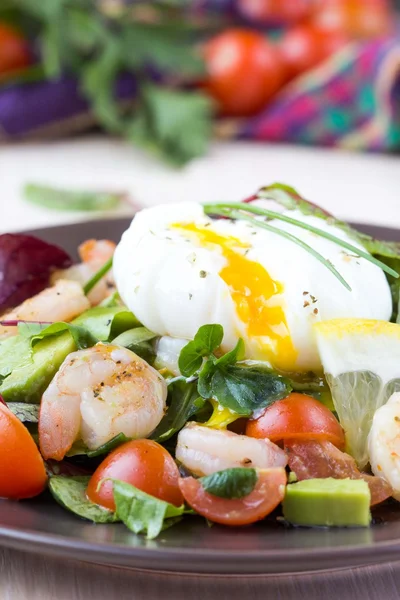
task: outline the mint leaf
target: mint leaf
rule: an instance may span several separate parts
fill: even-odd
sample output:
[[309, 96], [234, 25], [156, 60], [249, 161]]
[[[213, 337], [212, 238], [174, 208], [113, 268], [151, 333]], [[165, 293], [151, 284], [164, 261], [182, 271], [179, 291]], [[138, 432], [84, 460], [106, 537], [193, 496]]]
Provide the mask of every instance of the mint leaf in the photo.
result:
[[98, 523], [111, 523], [119, 520], [116, 514], [89, 501], [86, 496], [86, 489], [91, 476], [77, 476], [73, 477], [59, 476], [52, 476], [49, 481], [49, 488], [52, 495], [59, 504], [68, 510], [80, 517]]
[[204, 357], [209, 355], [221, 345], [223, 337], [223, 327], [218, 324], [211, 324], [200, 327], [193, 340], [186, 345], [181, 351], [179, 358], [178, 365], [181, 373], [187, 378], [200, 369]]
[[210, 99], [205, 95], [199, 92], [161, 88], [152, 84], [146, 84], [141, 87], [141, 101], [130, 124], [126, 129], [128, 137], [135, 143], [156, 154], [163, 157], [174, 166], [182, 166], [188, 161], [205, 153], [211, 136], [211, 119], [212, 105]]
[[178, 507], [154, 497], [125, 482], [113, 480], [114, 497], [116, 508], [116, 514], [130, 530], [137, 534], [142, 533], [146, 534], [147, 539], [155, 539], [163, 529], [175, 523], [177, 518], [181, 517], [186, 511], [184, 505]]
[[239, 499], [249, 495], [253, 490], [258, 480], [257, 471], [253, 468], [232, 468], [213, 473], [213, 474], [199, 478], [203, 488], [206, 492], [218, 497], [230, 499]]
[[189, 383], [179, 380], [172, 383], [168, 386], [168, 408], [165, 415], [153, 433], [150, 438], [160, 443], [169, 439], [176, 433], [182, 429], [186, 423], [204, 407], [204, 399], [199, 397], [196, 384], [195, 382]]

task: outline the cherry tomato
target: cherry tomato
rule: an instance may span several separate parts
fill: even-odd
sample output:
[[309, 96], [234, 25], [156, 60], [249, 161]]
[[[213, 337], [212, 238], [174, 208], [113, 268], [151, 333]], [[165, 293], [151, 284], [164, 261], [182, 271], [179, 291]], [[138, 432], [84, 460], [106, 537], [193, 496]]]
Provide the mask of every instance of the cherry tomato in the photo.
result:
[[199, 480], [192, 477], [183, 478], [179, 480], [180, 488], [187, 503], [198, 513], [213, 522], [232, 526], [247, 525], [263, 519], [277, 507], [284, 497], [287, 478], [285, 468], [276, 468], [272, 469], [258, 470], [258, 480], [255, 487], [251, 493], [240, 499], [226, 499], [215, 496], [205, 491]]
[[312, 18], [313, 23], [322, 27], [341, 31], [350, 36], [357, 38], [371, 38], [383, 36], [393, 31], [394, 15], [387, 0], [324, 0], [320, 3], [320, 7]]
[[293, 439], [302, 440], [327, 440], [342, 450], [345, 445], [345, 436], [342, 428], [332, 412], [320, 402], [313, 397], [297, 393], [291, 393], [288, 397], [276, 402], [266, 409], [264, 413], [256, 419], [249, 420], [246, 429], [246, 435], [257, 438], [267, 438], [274, 442], [280, 442]]
[[150, 440], [144, 439], [127, 442], [110, 453], [97, 469], [90, 479], [87, 490], [87, 496], [93, 502], [114, 511], [115, 505], [113, 495], [113, 485], [111, 481], [101, 481], [107, 478], [120, 480], [130, 484], [151, 495], [177, 506], [183, 505], [183, 497], [179, 487], [179, 471], [172, 457], [160, 444]]
[[31, 63], [31, 58], [28, 45], [26, 41], [20, 33], [6, 23], [0, 23], [0, 76], [22, 69]]
[[234, 116], [244, 116], [254, 114], [261, 110], [272, 96], [278, 91], [283, 84], [285, 78], [284, 65], [278, 49], [267, 41], [264, 36], [251, 30], [241, 29], [230, 29], [211, 39], [205, 46], [204, 53], [208, 75], [205, 85], [206, 90], [218, 103], [223, 114]]
[[39, 494], [45, 489], [47, 478], [44, 463], [37, 447], [27, 428], [20, 421], [4, 404], [0, 402], [0, 497], [15, 499], [29, 498]]
[[315, 26], [305, 25], [300, 25], [287, 31], [283, 36], [280, 42], [280, 50], [287, 69], [288, 78], [293, 78], [310, 69], [316, 66], [345, 45], [348, 40], [347, 36], [343, 33], [339, 31], [322, 29]]
[[283, 25], [295, 23], [305, 18], [310, 14], [315, 4], [315, 0], [238, 0], [237, 5], [239, 11], [242, 16], [256, 23], [265, 23], [279, 25]]

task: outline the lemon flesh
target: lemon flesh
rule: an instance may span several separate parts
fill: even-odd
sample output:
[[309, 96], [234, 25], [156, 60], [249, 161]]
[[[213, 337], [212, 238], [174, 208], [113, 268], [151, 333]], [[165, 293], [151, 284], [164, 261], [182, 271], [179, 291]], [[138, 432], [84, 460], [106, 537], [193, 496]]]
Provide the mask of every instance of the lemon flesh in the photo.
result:
[[346, 436], [347, 450], [355, 459], [360, 469], [364, 468], [369, 461], [367, 438], [372, 424], [373, 417], [377, 409], [384, 405], [393, 393], [400, 390], [400, 325], [383, 321], [360, 319], [336, 319], [318, 323], [314, 326], [319, 353], [328, 384], [331, 390], [333, 402]]

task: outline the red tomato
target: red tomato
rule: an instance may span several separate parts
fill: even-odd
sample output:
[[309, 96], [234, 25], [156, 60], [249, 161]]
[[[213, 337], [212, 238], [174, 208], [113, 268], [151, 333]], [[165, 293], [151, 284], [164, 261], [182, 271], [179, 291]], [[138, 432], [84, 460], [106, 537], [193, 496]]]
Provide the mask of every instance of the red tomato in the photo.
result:
[[120, 480], [130, 484], [147, 493], [160, 499], [178, 506], [182, 505], [183, 497], [179, 487], [179, 471], [172, 457], [160, 444], [150, 440], [144, 439], [127, 442], [110, 453], [100, 465], [90, 479], [87, 491], [88, 498], [93, 502], [114, 511], [115, 505], [113, 495], [113, 485], [111, 481], [100, 482], [107, 478]]
[[357, 38], [371, 38], [383, 36], [393, 31], [394, 17], [393, 12], [390, 7], [390, 3], [386, 0], [324, 0], [320, 3], [320, 7], [316, 12], [312, 19], [315, 24], [327, 28], [341, 31], [350, 36]]
[[27, 428], [20, 421], [4, 404], [0, 402], [0, 497], [15, 499], [29, 498], [40, 494], [46, 486], [47, 478], [44, 463], [37, 447]]
[[275, 509], [283, 499], [287, 480], [285, 468], [275, 468], [273, 469], [257, 470], [258, 480], [255, 487], [251, 493], [240, 499], [226, 499], [215, 496], [205, 491], [199, 480], [192, 477], [183, 478], [179, 480], [180, 488], [187, 503], [198, 513], [213, 522], [232, 526], [247, 525], [263, 519]]
[[309, 15], [314, 7], [315, 0], [238, 0], [237, 4], [239, 12], [244, 17], [258, 23], [264, 23], [282, 25], [295, 23]]
[[254, 114], [261, 110], [272, 96], [279, 90], [283, 83], [285, 78], [284, 66], [278, 49], [269, 43], [264, 36], [251, 30], [241, 29], [230, 29], [211, 39], [205, 46], [204, 53], [208, 74], [205, 87], [209, 94], [217, 101], [223, 114], [234, 116], [244, 116]]
[[4, 74], [13, 72], [22, 69], [30, 64], [31, 58], [28, 45], [26, 41], [20, 33], [10, 26], [8, 24], [0, 22], [0, 77]]
[[348, 39], [342, 32], [322, 29], [314, 26], [304, 25], [300, 25], [287, 31], [283, 36], [280, 42], [280, 50], [287, 69], [288, 78], [293, 78], [310, 69], [316, 66], [345, 45]]
[[345, 446], [345, 438], [343, 430], [339, 423], [331, 411], [315, 398], [300, 393], [291, 393], [288, 397], [276, 402], [266, 409], [264, 413], [256, 419], [249, 420], [246, 429], [246, 435], [257, 438], [267, 438], [274, 442], [279, 442], [293, 439], [302, 440], [327, 440], [342, 450]]

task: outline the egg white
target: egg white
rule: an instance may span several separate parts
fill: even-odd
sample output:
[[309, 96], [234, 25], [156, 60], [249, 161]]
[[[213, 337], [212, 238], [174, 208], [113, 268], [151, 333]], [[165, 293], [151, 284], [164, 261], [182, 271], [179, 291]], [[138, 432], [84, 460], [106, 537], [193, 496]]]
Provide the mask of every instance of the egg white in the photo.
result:
[[[350, 293], [329, 270], [306, 251], [286, 239], [243, 221], [217, 220], [205, 216], [201, 204], [188, 202], [158, 206], [143, 210], [137, 214], [117, 247], [114, 258], [114, 274], [118, 290], [124, 302], [143, 324], [155, 333], [175, 338], [192, 339], [200, 326], [209, 323], [220, 323], [224, 328], [223, 350], [229, 350], [235, 345], [239, 336], [244, 339], [246, 346], [246, 358], [269, 361], [278, 366], [284, 362], [287, 370], [308, 371], [322, 369], [311, 326], [317, 321], [338, 318], [363, 318], [389, 320], [392, 310], [392, 303], [389, 285], [382, 270], [369, 262], [342, 249], [336, 244], [298, 227], [274, 219], [273, 226], [288, 231], [314, 248], [335, 266], [352, 288]], [[220, 275], [227, 261], [219, 245], [205, 244], [171, 225], [178, 223], [193, 223], [224, 236], [232, 236], [249, 245], [245, 257], [262, 265], [272, 279], [281, 285], [283, 291], [268, 300], [282, 307], [296, 356], [290, 365], [279, 354], [273, 339], [248, 334], [248, 324], [240, 319], [229, 288]], [[343, 231], [316, 217], [302, 215], [296, 211], [286, 211], [289, 215], [327, 231], [357, 246]]]

